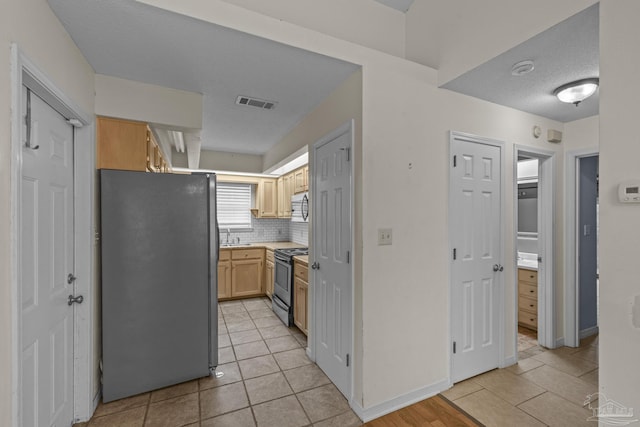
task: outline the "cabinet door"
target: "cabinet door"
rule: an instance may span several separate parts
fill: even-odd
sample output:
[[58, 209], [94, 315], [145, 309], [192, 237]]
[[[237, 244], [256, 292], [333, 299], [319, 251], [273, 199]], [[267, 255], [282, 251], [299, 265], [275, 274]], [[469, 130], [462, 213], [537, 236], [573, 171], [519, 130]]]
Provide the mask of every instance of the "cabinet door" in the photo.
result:
[[270, 298], [272, 298], [274, 287], [274, 262], [267, 260], [266, 262], [265, 277], [266, 291], [266, 295]]
[[284, 216], [285, 201], [284, 196], [284, 177], [282, 176], [277, 179], [276, 183], [277, 203], [277, 218], [283, 218]]
[[244, 260], [232, 260], [231, 297], [254, 296], [261, 295], [263, 292], [262, 288], [263, 268], [263, 263], [262, 259], [248, 259]]
[[306, 191], [305, 184], [305, 173], [304, 168], [301, 168], [294, 171], [294, 193], [297, 194]]
[[277, 195], [276, 180], [272, 179], [262, 179], [259, 185], [259, 217], [266, 218], [277, 218]]
[[308, 165], [306, 166], [305, 166], [303, 170], [304, 180], [304, 191], [309, 191], [309, 169]]
[[293, 194], [294, 184], [294, 177], [293, 173], [284, 176], [284, 213], [283, 217], [287, 218], [291, 218], [291, 198]]
[[117, 119], [97, 117], [97, 169], [117, 169], [122, 170], [147, 171], [147, 125], [143, 123]]
[[218, 261], [218, 299], [223, 299], [232, 297], [231, 290], [231, 263], [230, 259], [225, 261]]
[[299, 278], [297, 276], [294, 280], [294, 324], [307, 336], [307, 329], [308, 321], [307, 317], [308, 291], [308, 284]]

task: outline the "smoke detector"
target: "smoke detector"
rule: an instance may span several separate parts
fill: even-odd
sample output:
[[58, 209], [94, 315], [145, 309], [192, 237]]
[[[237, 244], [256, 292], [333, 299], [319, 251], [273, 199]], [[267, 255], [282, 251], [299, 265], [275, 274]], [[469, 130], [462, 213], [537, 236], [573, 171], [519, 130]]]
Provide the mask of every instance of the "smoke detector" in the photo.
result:
[[525, 60], [517, 63], [512, 66], [511, 73], [514, 76], [521, 76], [529, 73], [534, 70], [535, 66], [534, 67], [534, 62], [531, 60]]
[[250, 106], [270, 110], [274, 109], [277, 103], [278, 102], [244, 96], [241, 95], [236, 98], [236, 104]]

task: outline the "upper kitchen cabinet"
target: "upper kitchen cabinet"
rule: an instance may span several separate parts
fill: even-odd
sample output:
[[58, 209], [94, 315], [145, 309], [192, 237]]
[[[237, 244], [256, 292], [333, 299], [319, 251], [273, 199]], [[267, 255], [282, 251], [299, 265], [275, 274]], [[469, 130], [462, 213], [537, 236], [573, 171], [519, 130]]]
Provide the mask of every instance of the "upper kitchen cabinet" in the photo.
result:
[[258, 185], [258, 197], [257, 201], [258, 213], [258, 217], [263, 218], [277, 218], [278, 214], [277, 179], [261, 179]]
[[294, 194], [302, 193], [308, 191], [308, 165], [305, 166], [298, 169], [293, 172], [294, 180]]
[[291, 197], [294, 191], [294, 174], [290, 173], [282, 176], [277, 180], [277, 191], [278, 207], [277, 218], [291, 218]]
[[297, 194], [305, 191], [305, 189], [304, 168], [299, 168], [301, 169], [297, 169], [294, 173], [294, 190], [295, 194]]
[[113, 118], [97, 117], [97, 169], [111, 169], [156, 172], [169, 172], [169, 166], [164, 157], [147, 124], [145, 123]]

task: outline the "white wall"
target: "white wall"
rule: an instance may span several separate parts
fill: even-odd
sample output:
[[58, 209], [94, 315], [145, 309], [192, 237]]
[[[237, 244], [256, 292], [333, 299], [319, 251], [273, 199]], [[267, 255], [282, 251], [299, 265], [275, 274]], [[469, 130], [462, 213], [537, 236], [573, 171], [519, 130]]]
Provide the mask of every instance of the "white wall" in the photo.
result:
[[104, 75], [95, 74], [95, 113], [102, 116], [115, 117], [188, 129], [202, 129], [202, 94], [162, 87]]
[[565, 123], [564, 128], [562, 144], [566, 152], [584, 148], [597, 148], [599, 145], [599, 139], [600, 135], [599, 128], [599, 116], [593, 116], [591, 117], [567, 123]]
[[318, 0], [223, 0], [226, 2], [278, 19], [341, 39], [346, 40], [387, 53], [404, 58], [405, 46], [405, 14], [371, 0]]
[[[200, 155], [199, 168], [202, 169], [239, 172], [262, 173], [263, 156], [239, 153], [232, 153], [208, 150], [201, 150]], [[172, 149], [172, 167], [188, 167], [187, 153], [179, 153]]]
[[88, 114], [93, 114], [93, 72], [46, 3], [40, 0], [5, 0], [0, 3], [0, 111], [0, 343], [0, 422], [1, 426], [10, 426], [13, 418], [11, 389], [12, 363], [12, 319], [11, 271], [10, 264], [10, 232], [11, 222], [10, 183], [11, 113], [10, 44], [15, 41], [28, 57], [63, 91]]
[[635, 419], [640, 405], [640, 370], [637, 365], [640, 352], [640, 329], [632, 324], [631, 309], [640, 310], [640, 287], [637, 270], [640, 238], [640, 205], [624, 205], [617, 202], [617, 187], [620, 182], [629, 179], [640, 179], [640, 146], [638, 135], [638, 113], [637, 100], [640, 96], [640, 82], [636, 79], [640, 68], [640, 32], [638, 28], [637, 19], [640, 14], [640, 3], [636, 0], [602, 0], [600, 4], [600, 164], [600, 243], [599, 247], [600, 269], [600, 382], [599, 387], [606, 397], [634, 410]]
[[443, 84], [487, 61], [595, 3], [595, 0], [567, 0], [563, 1], [547, 0], [525, 1], [485, 0], [428, 1], [416, 0], [408, 11], [406, 19], [406, 58], [439, 69], [438, 81]]

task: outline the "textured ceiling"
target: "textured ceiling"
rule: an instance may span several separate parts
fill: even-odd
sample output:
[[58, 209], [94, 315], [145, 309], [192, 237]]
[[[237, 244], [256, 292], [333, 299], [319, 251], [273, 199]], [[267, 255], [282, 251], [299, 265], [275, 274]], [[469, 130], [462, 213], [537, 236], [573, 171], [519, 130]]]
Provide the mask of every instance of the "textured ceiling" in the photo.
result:
[[[264, 154], [351, 74], [359, 68], [355, 65], [166, 11], [129, 0], [49, 0], [50, 5], [96, 73], [203, 94], [203, 114], [202, 149], [254, 154]], [[270, 111], [234, 104], [238, 94], [277, 102], [276, 108]]]
[[[577, 105], [562, 103], [553, 95], [553, 91], [561, 85], [584, 78], [599, 77], [599, 4], [596, 4], [537, 35], [523, 43], [447, 83], [441, 87], [495, 103], [563, 122], [568, 122], [596, 115], [599, 111], [599, 92]], [[534, 60], [535, 68], [531, 73], [517, 77], [511, 75], [511, 69], [514, 64], [523, 60]]]

